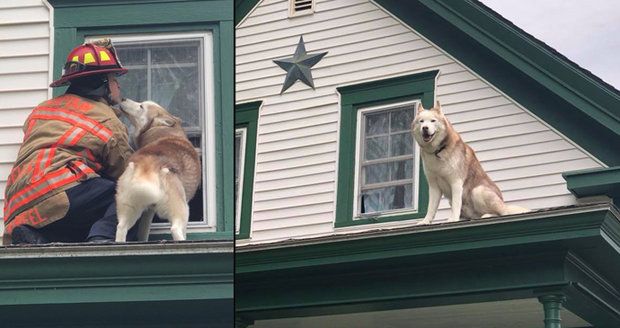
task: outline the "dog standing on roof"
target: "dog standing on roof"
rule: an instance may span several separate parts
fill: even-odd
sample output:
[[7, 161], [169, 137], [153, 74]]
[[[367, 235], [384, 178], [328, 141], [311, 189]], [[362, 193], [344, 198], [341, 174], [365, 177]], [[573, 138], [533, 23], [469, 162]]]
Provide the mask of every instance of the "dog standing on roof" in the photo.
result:
[[128, 166], [118, 181], [116, 198], [118, 222], [115, 242], [124, 242], [129, 229], [140, 219], [138, 234], [138, 240], [147, 240], [151, 222], [154, 214], [171, 222], [171, 232], [174, 240], [185, 240], [189, 213], [188, 201], [192, 199], [201, 181], [201, 167], [198, 155], [181, 126], [181, 120], [170, 114], [156, 103], [149, 101], [139, 103], [125, 98], [120, 105], [121, 109], [129, 118], [133, 127], [132, 139], [138, 150], [130, 157]]
[[417, 224], [430, 224], [434, 218], [442, 195], [446, 196], [450, 203], [452, 212], [448, 222], [456, 222], [461, 218], [476, 219], [494, 216], [516, 214], [530, 211], [518, 206], [505, 204], [500, 190], [483, 169], [472, 148], [468, 146], [454, 129], [442, 112], [439, 101], [436, 106], [426, 111], [420, 103], [417, 114], [412, 124], [412, 132], [414, 137], [421, 149], [421, 156], [429, 187], [429, 199], [426, 217]]

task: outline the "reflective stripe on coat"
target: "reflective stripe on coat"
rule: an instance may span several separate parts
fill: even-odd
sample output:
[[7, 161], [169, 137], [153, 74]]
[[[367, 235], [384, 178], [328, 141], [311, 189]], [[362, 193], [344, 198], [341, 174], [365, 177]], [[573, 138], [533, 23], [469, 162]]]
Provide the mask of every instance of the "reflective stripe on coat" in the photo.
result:
[[127, 130], [108, 105], [70, 94], [66, 94], [42, 103], [34, 109], [24, 124], [24, 140], [20, 148], [16, 161], [7, 181], [4, 206], [5, 238], [10, 235], [16, 225], [26, 224], [39, 228], [63, 218], [68, 211], [69, 203], [64, 191], [90, 178], [102, 176], [116, 180], [122, 173], [132, 152], [128, 142]]

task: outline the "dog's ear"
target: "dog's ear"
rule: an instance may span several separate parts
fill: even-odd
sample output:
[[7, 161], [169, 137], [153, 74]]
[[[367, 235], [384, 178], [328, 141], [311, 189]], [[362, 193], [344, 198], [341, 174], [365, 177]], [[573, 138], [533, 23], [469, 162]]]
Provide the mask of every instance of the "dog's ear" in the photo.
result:
[[422, 112], [425, 110], [421, 102], [420, 102], [417, 109], [417, 114], [421, 113]]
[[441, 107], [441, 106], [438, 100], [437, 100], [435, 105], [431, 110], [435, 111], [441, 114], [443, 114]]

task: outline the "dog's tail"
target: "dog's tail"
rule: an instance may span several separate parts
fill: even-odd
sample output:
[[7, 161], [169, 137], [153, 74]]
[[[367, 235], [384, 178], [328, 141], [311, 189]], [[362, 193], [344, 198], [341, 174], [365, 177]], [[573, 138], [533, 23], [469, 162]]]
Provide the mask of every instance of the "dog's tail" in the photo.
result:
[[530, 211], [529, 209], [521, 207], [516, 205], [504, 204], [503, 208], [502, 209], [502, 213], [500, 213], [502, 216], [507, 215], [520, 214], [525, 213]]
[[158, 172], [133, 162], [130, 162], [118, 183], [123, 183], [128, 192], [131, 194], [132, 201], [143, 206], [146, 206], [157, 203], [163, 196], [163, 192], [161, 186], [161, 180]]

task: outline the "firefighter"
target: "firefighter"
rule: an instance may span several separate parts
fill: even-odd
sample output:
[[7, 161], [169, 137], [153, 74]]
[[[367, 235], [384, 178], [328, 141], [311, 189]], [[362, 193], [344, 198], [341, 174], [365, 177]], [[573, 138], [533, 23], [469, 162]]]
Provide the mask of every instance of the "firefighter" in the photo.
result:
[[116, 77], [127, 72], [122, 66], [110, 41], [86, 43], [75, 48], [68, 55], [61, 78], [51, 83], [50, 87], [69, 86], [65, 94], [44, 102], [34, 108], [24, 124], [24, 138], [15, 163], [7, 182], [4, 207], [4, 244], [39, 244], [53, 242], [101, 242], [114, 240], [116, 228], [115, 184], [125, 167], [132, 150], [128, 141], [127, 129], [119, 119], [113, 106], [121, 102], [121, 91]]

